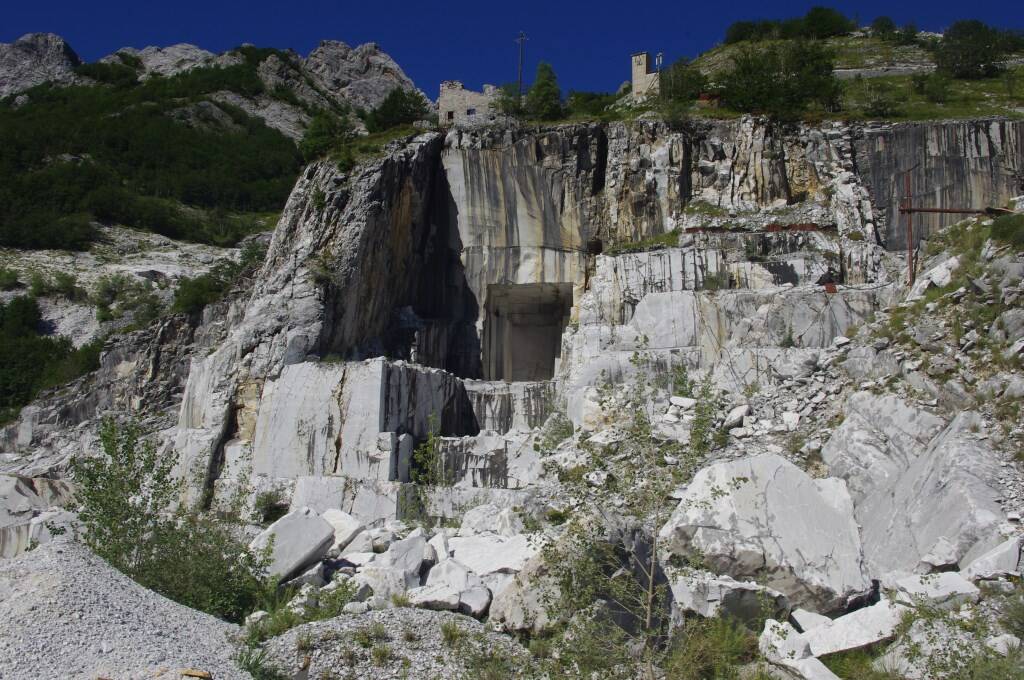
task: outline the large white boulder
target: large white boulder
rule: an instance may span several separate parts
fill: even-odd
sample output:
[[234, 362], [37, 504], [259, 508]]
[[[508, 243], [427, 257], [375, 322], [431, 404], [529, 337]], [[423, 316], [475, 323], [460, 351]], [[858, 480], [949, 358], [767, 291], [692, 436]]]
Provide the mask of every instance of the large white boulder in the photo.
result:
[[844, 405], [844, 421], [822, 448], [821, 454], [832, 475], [846, 480], [850, 493], [856, 504], [879, 489], [888, 488], [944, 428], [946, 421], [922, 408], [910, 405], [894, 395], [878, 395], [862, 390], [851, 395]]
[[337, 509], [331, 508], [322, 512], [321, 517], [331, 525], [334, 531], [334, 538], [331, 546], [331, 550], [342, 550], [351, 543], [357, 534], [364, 530], [364, 524], [351, 515]]
[[418, 577], [422, 563], [427, 542], [426, 538], [421, 534], [419, 535], [411, 535], [404, 539], [392, 542], [385, 553], [381, 557], [379, 561], [382, 565], [398, 569]]
[[542, 555], [537, 555], [530, 560], [505, 588], [494, 591], [494, 597], [490, 607], [489, 620], [509, 632], [521, 631], [539, 633], [554, 623], [548, 602], [556, 597], [559, 591], [557, 583], [548, 570]]
[[822, 450], [822, 457], [832, 473], [846, 480], [853, 496], [868, 568], [876, 575], [964, 565], [1002, 542], [998, 532], [1003, 516], [999, 503], [1000, 458], [985, 439], [979, 437], [983, 424], [977, 413], [963, 411], [947, 426], [930, 413], [893, 397], [879, 397], [866, 393], [856, 393], [847, 402], [847, 418]]
[[453, 557], [478, 575], [485, 576], [496, 573], [513, 574], [521, 570], [528, 560], [538, 553], [538, 547], [532, 543], [527, 535], [521, 534], [511, 537], [489, 534], [471, 536], [460, 536], [449, 539], [449, 548]]
[[791, 602], [824, 612], [844, 608], [849, 598], [870, 590], [870, 582], [864, 569], [858, 528], [853, 518], [853, 507], [842, 481], [833, 479], [815, 480], [780, 456], [768, 454], [737, 461], [718, 463], [701, 470], [684, 491], [680, 503], [660, 533], [666, 560], [673, 555], [702, 558], [715, 572], [739, 579], [754, 579], [785, 594]]
[[466, 567], [454, 559], [447, 559], [435, 566], [428, 574], [426, 582], [426, 587], [435, 589], [435, 592], [449, 592], [455, 595], [453, 609], [469, 615], [479, 617], [485, 613], [491, 600], [491, 593], [480, 578]]
[[283, 581], [303, 568], [320, 559], [327, 553], [334, 539], [334, 527], [309, 508], [302, 508], [286, 514], [254, 538], [250, 545], [250, 550], [260, 552], [271, 546], [271, 557], [268, 573]]
[[990, 580], [1007, 577], [1020, 577], [1024, 563], [1024, 536], [1014, 536], [974, 560], [961, 572], [964, 577], [973, 581]]
[[906, 605], [915, 605], [924, 604], [937, 607], [951, 609], [958, 608], [962, 603], [977, 602], [980, 597], [980, 590], [957, 572], [943, 572], [932, 574], [907, 576], [896, 581], [896, 597], [899, 602]]
[[765, 626], [759, 640], [759, 650], [767, 662], [783, 671], [785, 676], [799, 680], [840, 680], [821, 661], [811, 655], [809, 642], [789, 624], [768, 618], [765, 622]]
[[722, 616], [745, 622], [757, 621], [767, 613], [770, 617], [784, 620], [789, 616], [790, 606], [787, 598], [782, 593], [750, 581], [742, 582], [727, 576], [717, 576], [708, 572], [695, 571], [675, 576], [669, 581], [672, 595], [672, 622], [677, 626], [687, 614], [695, 614], [707, 618]]
[[884, 599], [875, 604], [855, 611], [824, 624], [814, 626], [802, 633], [802, 637], [808, 642], [812, 655], [816, 657], [866, 647], [893, 638], [906, 607]]
[[510, 537], [523, 533], [524, 525], [518, 515], [510, 508], [499, 509], [496, 505], [488, 503], [472, 508], [465, 513], [459, 531], [459, 536], [469, 536], [484, 533], [491, 533]]

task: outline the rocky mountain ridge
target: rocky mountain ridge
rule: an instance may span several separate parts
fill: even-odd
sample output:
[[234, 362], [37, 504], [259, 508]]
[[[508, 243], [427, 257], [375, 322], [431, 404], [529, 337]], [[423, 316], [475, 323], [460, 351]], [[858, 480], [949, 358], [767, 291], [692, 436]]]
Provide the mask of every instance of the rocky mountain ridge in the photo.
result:
[[[379, 105], [393, 88], [416, 90], [415, 86], [397, 63], [374, 43], [367, 43], [353, 48], [341, 41], [323, 40], [306, 58], [291, 50], [259, 50], [248, 44], [217, 55], [194, 45], [182, 43], [166, 47], [122, 48], [100, 59], [100, 64], [132, 67], [141, 81], [155, 77], [168, 78], [202, 68], [224, 68], [245, 63], [247, 49], [259, 54], [258, 75], [267, 92], [254, 96], [230, 91], [219, 92], [212, 97], [213, 101], [236, 106], [298, 142], [311, 119], [310, 112], [318, 109], [333, 110], [343, 107], [371, 110]], [[61, 85], [91, 85], [97, 82], [75, 70], [83, 62], [63, 38], [53, 34], [36, 33], [23, 36], [13, 43], [0, 45], [0, 98], [22, 94], [27, 90], [46, 83]]]

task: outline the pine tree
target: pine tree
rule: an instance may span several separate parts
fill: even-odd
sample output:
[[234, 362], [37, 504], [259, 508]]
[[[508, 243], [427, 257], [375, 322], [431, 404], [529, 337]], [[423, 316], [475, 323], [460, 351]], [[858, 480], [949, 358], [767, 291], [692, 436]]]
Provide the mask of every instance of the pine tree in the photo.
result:
[[538, 65], [536, 77], [534, 82], [527, 94], [526, 101], [526, 109], [529, 116], [536, 119], [545, 120], [553, 120], [561, 117], [562, 113], [561, 93], [557, 83], [557, 78], [553, 68], [548, 64], [543, 62]]

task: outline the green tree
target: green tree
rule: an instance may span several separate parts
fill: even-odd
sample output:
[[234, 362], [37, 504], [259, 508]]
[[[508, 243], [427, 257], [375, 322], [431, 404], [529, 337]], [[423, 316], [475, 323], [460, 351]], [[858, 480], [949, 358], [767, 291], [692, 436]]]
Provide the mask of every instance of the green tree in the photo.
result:
[[835, 9], [819, 6], [815, 6], [810, 9], [803, 18], [804, 30], [804, 37], [820, 39], [836, 36], [846, 35], [856, 27], [854, 22]]
[[299, 145], [299, 149], [305, 161], [310, 162], [327, 154], [349, 139], [352, 132], [351, 127], [346, 119], [332, 113], [320, 110], [312, 119]]
[[373, 133], [380, 132], [394, 127], [410, 124], [427, 116], [429, 112], [426, 102], [418, 92], [404, 89], [399, 87], [392, 90], [384, 100], [381, 105], [366, 115], [364, 121], [369, 132]]
[[602, 118], [607, 116], [609, 107], [617, 101], [618, 97], [615, 93], [605, 93], [570, 91], [566, 101], [566, 109], [569, 114], [575, 116], [583, 116], [595, 118]]
[[549, 64], [542, 62], [538, 65], [535, 81], [526, 95], [526, 112], [532, 118], [540, 120], [554, 120], [560, 118], [563, 114], [561, 95], [555, 72]]
[[133, 422], [120, 428], [109, 420], [103, 423], [100, 433], [103, 455], [76, 458], [72, 465], [84, 541], [96, 554], [142, 585], [181, 603], [232, 621], [239, 621], [265, 597], [272, 583], [264, 575], [266, 556], [253, 556], [228, 526], [193, 511], [172, 508], [179, 497], [180, 484], [173, 472], [177, 461], [175, 455], [158, 451], [153, 443], [143, 439], [141, 430]]
[[917, 44], [918, 40], [918, 29], [915, 23], [908, 23], [903, 25], [895, 35], [895, 41], [898, 45], [907, 46]]
[[976, 20], [956, 21], [944, 34], [935, 56], [938, 68], [956, 78], [971, 79], [993, 76], [998, 70], [998, 61], [1005, 56], [1005, 40], [999, 31]]
[[517, 83], [507, 83], [499, 87], [498, 92], [498, 96], [495, 104], [498, 111], [507, 116], [518, 117], [525, 115], [525, 111], [523, 103], [523, 97], [520, 96]]
[[765, 113], [781, 120], [797, 117], [815, 102], [827, 110], [836, 108], [841, 88], [832, 73], [833, 64], [831, 52], [819, 43], [810, 41], [794, 41], [781, 45], [743, 49], [734, 58], [733, 68], [722, 77], [722, 91], [724, 103], [738, 111]]
[[871, 31], [874, 36], [884, 39], [890, 39], [895, 35], [897, 28], [895, 23], [889, 16], [879, 16], [871, 23]]
[[670, 101], [692, 102], [702, 92], [707, 88], [707, 79], [699, 69], [691, 65], [687, 58], [681, 58], [660, 73], [660, 93], [663, 98]]

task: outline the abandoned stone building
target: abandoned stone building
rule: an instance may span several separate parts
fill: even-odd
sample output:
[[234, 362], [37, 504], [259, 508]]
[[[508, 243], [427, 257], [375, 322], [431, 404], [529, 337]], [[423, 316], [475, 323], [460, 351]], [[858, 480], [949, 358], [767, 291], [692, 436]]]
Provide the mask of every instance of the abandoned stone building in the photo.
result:
[[461, 81], [442, 81], [438, 101], [439, 122], [443, 126], [473, 127], [497, 122], [498, 114], [496, 107], [498, 88], [493, 85], [485, 84], [482, 92], [465, 89]]
[[642, 100], [658, 94], [660, 89], [659, 73], [652, 66], [650, 52], [636, 52], [631, 57], [631, 82], [633, 99]]

